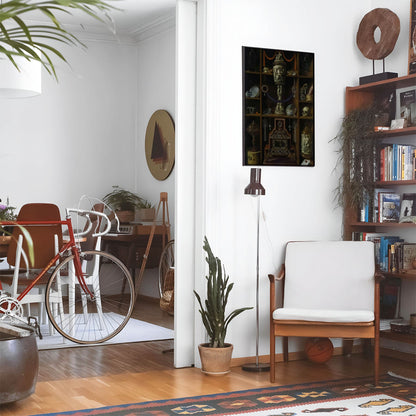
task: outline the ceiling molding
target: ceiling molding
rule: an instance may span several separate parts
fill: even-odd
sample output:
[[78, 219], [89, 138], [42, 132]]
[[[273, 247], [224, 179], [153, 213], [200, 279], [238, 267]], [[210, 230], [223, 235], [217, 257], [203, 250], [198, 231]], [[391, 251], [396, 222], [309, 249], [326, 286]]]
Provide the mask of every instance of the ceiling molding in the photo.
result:
[[145, 25], [133, 29], [128, 32], [129, 37], [136, 42], [141, 42], [151, 38], [174, 28], [176, 24], [176, 14], [174, 9], [172, 11], [164, 15], [157, 18]]
[[[67, 31], [75, 36], [82, 42], [104, 42], [128, 44], [135, 44], [154, 37], [175, 27], [176, 19], [176, 9], [172, 8], [169, 12], [139, 26], [134, 26], [130, 28], [120, 27], [102, 24], [98, 25], [94, 24], [93, 25], [64, 23], [62, 25]], [[41, 21], [33, 20], [28, 20], [27, 23], [32, 24], [39, 24]]]

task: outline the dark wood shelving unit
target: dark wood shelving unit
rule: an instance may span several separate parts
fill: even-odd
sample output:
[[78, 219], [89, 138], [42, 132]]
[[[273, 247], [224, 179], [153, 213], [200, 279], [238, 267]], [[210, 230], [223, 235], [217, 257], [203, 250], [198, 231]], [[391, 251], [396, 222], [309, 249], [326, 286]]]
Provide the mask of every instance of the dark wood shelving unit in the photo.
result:
[[[346, 87], [345, 106], [347, 114], [356, 109], [367, 108], [382, 97], [394, 92], [398, 89], [410, 87], [416, 87], [416, 74], [400, 77], [353, 87]], [[385, 222], [381, 223], [369, 222], [360, 222], [358, 208], [349, 206], [347, 200], [347, 207], [344, 211], [344, 239], [351, 240], [354, 232], [386, 232], [388, 228], [394, 230], [394, 233], [399, 235], [404, 230], [416, 230], [416, 224], [412, 223]], [[412, 126], [401, 129], [387, 130], [375, 132], [371, 137], [381, 141], [379, 143], [388, 143], [388, 139], [398, 141], [406, 136], [406, 144], [410, 143], [416, 146], [416, 126]], [[375, 181], [374, 183], [376, 188], [390, 188], [400, 193], [406, 188], [406, 192], [415, 192], [416, 180], [397, 180], [393, 181]], [[393, 340], [412, 344], [416, 344], [416, 334], [409, 334], [393, 332], [389, 331], [381, 331], [381, 337]], [[386, 279], [400, 279], [400, 281], [416, 281], [416, 273], [410, 271], [397, 273], [382, 272]], [[416, 231], [414, 240], [409, 242], [416, 242]]]

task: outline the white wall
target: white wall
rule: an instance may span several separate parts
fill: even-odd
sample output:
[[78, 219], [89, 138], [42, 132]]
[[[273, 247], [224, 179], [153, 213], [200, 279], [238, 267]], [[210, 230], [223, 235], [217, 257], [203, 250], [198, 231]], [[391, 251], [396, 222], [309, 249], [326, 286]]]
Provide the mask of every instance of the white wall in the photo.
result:
[[[354, 42], [359, 23], [365, 13], [376, 7], [388, 5], [402, 20], [402, 32], [395, 50], [387, 60], [387, 68], [405, 76], [407, 72], [407, 56], [409, 1], [316, 0], [307, 2], [300, 0], [287, 1], [281, 0], [212, 0], [207, 2], [207, 35], [208, 43], [207, 60], [206, 115], [210, 122], [206, 129], [207, 135], [205, 154], [200, 155], [206, 165], [205, 191], [206, 211], [204, 218], [197, 226], [204, 230], [216, 255], [222, 259], [235, 285], [231, 298], [230, 308], [255, 305], [255, 269], [256, 255], [255, 200], [242, 194], [249, 181], [249, 168], [241, 165], [242, 142], [241, 119], [242, 82], [241, 77], [241, 46], [251, 46], [313, 52], [315, 56], [315, 167], [262, 167], [262, 181], [267, 193], [262, 199], [260, 282], [260, 354], [268, 354], [268, 273], [276, 272], [282, 260], [284, 244], [289, 240], [304, 239], [341, 239], [342, 212], [333, 204], [333, 192], [338, 176], [333, 172], [336, 162], [336, 145], [330, 140], [337, 134], [344, 111], [344, 93], [346, 85], [358, 85], [358, 77], [372, 73], [372, 63], [362, 56]], [[234, 343], [234, 357], [254, 356], [255, 352], [255, 310], [244, 313], [231, 324], [227, 341]], [[196, 324], [196, 344], [201, 341], [201, 325], [199, 320]], [[201, 276], [196, 278], [195, 287], [203, 288]]]
[[101, 198], [116, 184], [134, 189], [134, 177], [136, 126], [136, 51], [134, 47], [116, 42], [97, 42], [89, 41], [87, 50], [60, 46], [71, 66], [58, 62], [58, 84], [43, 70], [43, 91], [41, 95], [33, 98], [0, 101], [0, 136], [1, 140], [0, 161], [2, 168], [0, 196], [3, 200], [9, 195], [11, 205], [19, 207], [26, 202], [56, 202], [61, 209], [77, 204], [79, 197], [84, 194]]
[[[139, 194], [146, 198], [157, 206], [160, 198], [160, 192], [168, 192], [168, 207], [171, 226], [171, 237], [174, 238], [175, 193], [175, 165], [168, 179], [161, 181], [155, 179], [148, 168], [145, 155], [145, 135], [148, 122], [153, 113], [158, 110], [166, 110], [174, 120], [175, 116], [175, 28], [171, 27], [155, 36], [143, 40], [138, 43], [136, 48], [137, 52], [136, 76], [138, 85], [137, 92], [137, 130], [134, 167], [135, 186]], [[158, 297], [158, 269], [146, 269], [141, 287], [141, 294], [153, 297]], [[161, 206], [159, 217], [161, 220], [162, 208]]]

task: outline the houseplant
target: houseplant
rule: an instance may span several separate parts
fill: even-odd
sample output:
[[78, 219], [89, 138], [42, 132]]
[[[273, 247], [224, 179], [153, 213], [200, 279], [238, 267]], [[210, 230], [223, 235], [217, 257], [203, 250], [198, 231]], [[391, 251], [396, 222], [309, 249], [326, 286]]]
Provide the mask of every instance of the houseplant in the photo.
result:
[[251, 307], [245, 307], [234, 310], [226, 315], [226, 308], [229, 295], [233, 287], [234, 283], [229, 283], [229, 276], [226, 275], [225, 268], [222, 264], [221, 260], [213, 254], [207, 238], [205, 236], [203, 248], [207, 255], [206, 260], [209, 267], [209, 273], [206, 277], [206, 299], [203, 303], [199, 294], [194, 290], [195, 295], [199, 304], [201, 317], [209, 338], [209, 343], [199, 345], [199, 349], [202, 365], [202, 371], [207, 374], [214, 375], [219, 375], [226, 374], [229, 370], [233, 346], [224, 342], [228, 327], [231, 321], [245, 310], [252, 309]]
[[[35, 0], [31, 1], [25, 0], [7, 0], [0, 3], [0, 57], [4, 56], [19, 70], [15, 57], [23, 57], [30, 61], [32, 60], [39, 61], [50, 74], [57, 78], [55, 67], [52, 58], [57, 57], [66, 63], [66, 59], [56, 46], [56, 42], [69, 45], [84, 46], [78, 38], [66, 30], [59, 21], [59, 16], [71, 14], [72, 11], [80, 11], [102, 22], [112, 23], [108, 11], [116, 9], [103, 0]], [[39, 13], [46, 22], [38, 23], [25, 23], [26, 18], [33, 18], [34, 14]]]
[[113, 209], [115, 210], [120, 222], [124, 223], [134, 221], [135, 209], [148, 204], [145, 200], [138, 195], [130, 191], [124, 189], [118, 186], [113, 186], [113, 190], [109, 193], [103, 197], [103, 201]]
[[[348, 113], [344, 118], [340, 131], [334, 140], [338, 141], [340, 145], [338, 150], [339, 156], [336, 164], [342, 166], [342, 173], [339, 179], [338, 185], [335, 190], [335, 195], [338, 205], [345, 208], [346, 200], [351, 205], [349, 208], [357, 209], [361, 207], [373, 193], [374, 189], [374, 166], [376, 154], [376, 140], [374, 136], [374, 129], [377, 111], [373, 106], [365, 109], [356, 109]], [[363, 160], [368, 162], [363, 164]]]

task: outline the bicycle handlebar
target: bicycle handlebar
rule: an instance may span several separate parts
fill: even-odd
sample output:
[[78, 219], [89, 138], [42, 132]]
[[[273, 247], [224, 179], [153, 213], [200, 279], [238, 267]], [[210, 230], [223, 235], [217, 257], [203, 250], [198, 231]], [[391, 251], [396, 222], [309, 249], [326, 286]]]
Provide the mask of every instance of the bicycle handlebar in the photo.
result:
[[91, 236], [95, 237], [102, 236], [106, 234], [110, 231], [111, 226], [111, 222], [107, 215], [103, 213], [95, 211], [90, 210], [86, 210], [74, 208], [66, 208], [67, 215], [74, 213], [87, 219], [87, 224], [86, 229], [80, 232], [74, 233], [78, 236], [82, 236], [86, 235], [91, 231], [92, 225], [92, 221], [91, 216], [99, 216], [105, 220], [105, 230], [96, 232]]

